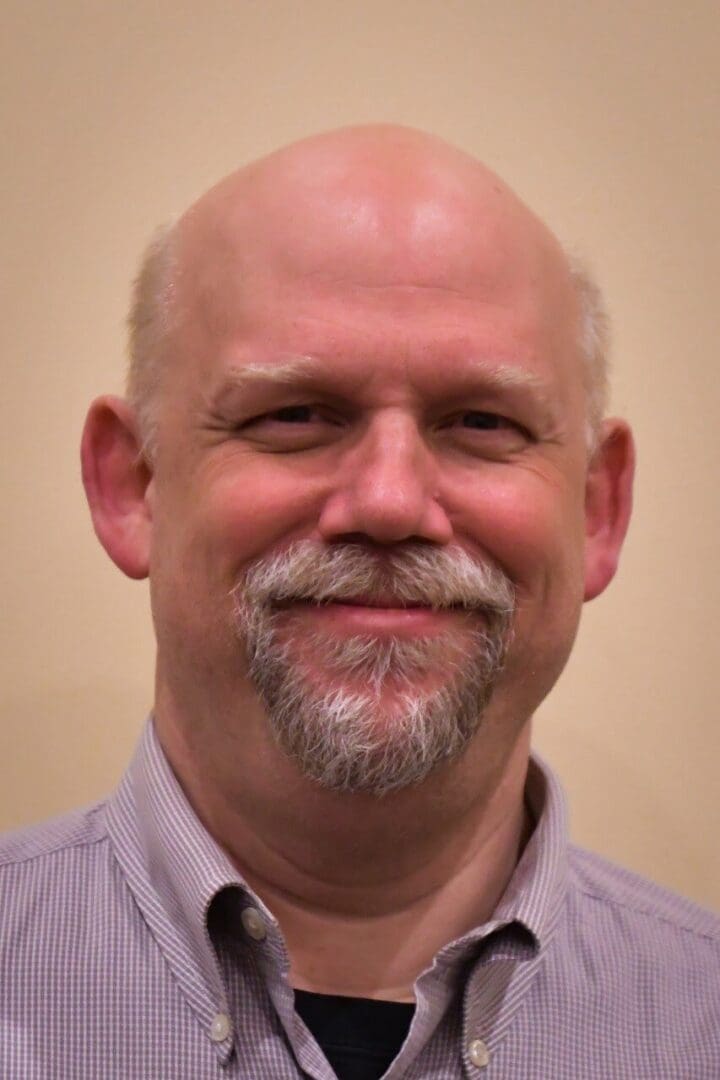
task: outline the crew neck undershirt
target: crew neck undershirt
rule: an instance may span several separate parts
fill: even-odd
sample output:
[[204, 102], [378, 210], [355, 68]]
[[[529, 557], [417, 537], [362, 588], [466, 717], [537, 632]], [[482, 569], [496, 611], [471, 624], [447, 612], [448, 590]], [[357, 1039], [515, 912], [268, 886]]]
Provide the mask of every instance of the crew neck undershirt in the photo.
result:
[[295, 990], [295, 1006], [298, 1014], [312, 1033], [340, 1080], [379, 1080], [397, 1055], [408, 1033], [415, 1008], [414, 1003], [408, 1003], [322, 994], [303, 990]]

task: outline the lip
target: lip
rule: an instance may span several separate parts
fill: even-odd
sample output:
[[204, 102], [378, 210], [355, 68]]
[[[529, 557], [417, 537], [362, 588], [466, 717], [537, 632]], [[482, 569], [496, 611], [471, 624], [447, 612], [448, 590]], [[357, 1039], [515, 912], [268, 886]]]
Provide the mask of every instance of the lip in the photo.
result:
[[328, 603], [333, 604], [337, 604], [341, 606], [352, 606], [374, 608], [390, 610], [404, 610], [417, 609], [430, 610], [430, 606], [419, 602], [404, 602], [395, 597], [387, 595], [385, 596], [365, 597], [361, 596], [355, 597], [347, 597], [337, 601], [333, 600]]
[[351, 634], [407, 636], [433, 636], [448, 629], [470, 615], [465, 609], [457, 608], [434, 609], [429, 606], [414, 604], [401, 604], [388, 598], [375, 598], [371, 599], [354, 598], [326, 603], [298, 602], [288, 604], [284, 609], [292, 614], [340, 632]]

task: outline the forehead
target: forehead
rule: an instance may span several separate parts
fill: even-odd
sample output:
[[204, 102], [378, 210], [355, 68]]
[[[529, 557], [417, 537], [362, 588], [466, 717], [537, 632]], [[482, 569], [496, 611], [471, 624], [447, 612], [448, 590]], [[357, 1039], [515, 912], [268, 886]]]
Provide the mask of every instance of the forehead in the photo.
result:
[[238, 356], [266, 346], [268, 352], [346, 357], [366, 352], [368, 363], [385, 364], [402, 353], [405, 365], [434, 354], [437, 361], [480, 351], [504, 362], [514, 358], [531, 365], [541, 356], [561, 367], [572, 362], [577, 340], [577, 302], [565, 261], [553, 236], [504, 188], [489, 181], [467, 186], [453, 172], [408, 180], [406, 175], [318, 182], [284, 176], [274, 185], [248, 183], [241, 197], [229, 192], [189, 219], [182, 233], [176, 299], [180, 311], [183, 350], [196, 360], [236, 363]]
[[353, 172], [309, 177], [291, 170], [273, 178], [273, 183], [254, 180], [252, 171], [238, 190], [213, 192], [184, 218], [180, 234], [181, 285], [186, 303], [199, 296], [207, 303], [234, 292], [239, 276], [250, 286], [256, 275], [347, 280], [378, 287], [390, 285], [438, 288], [501, 288], [524, 278], [563, 277], [565, 261], [552, 234], [508, 189], [483, 172], [471, 182], [449, 169], [425, 169], [412, 176], [363, 168], [356, 177]]

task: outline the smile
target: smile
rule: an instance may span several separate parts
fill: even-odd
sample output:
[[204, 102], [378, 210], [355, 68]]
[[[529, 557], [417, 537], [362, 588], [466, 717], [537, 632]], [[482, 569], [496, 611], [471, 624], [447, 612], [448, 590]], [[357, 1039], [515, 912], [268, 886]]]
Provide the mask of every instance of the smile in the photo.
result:
[[435, 609], [429, 605], [418, 602], [405, 602], [389, 597], [378, 597], [368, 598], [358, 597], [329, 601], [294, 600], [280, 605], [276, 608], [340, 633], [417, 637], [433, 636], [446, 631], [457, 624], [459, 618], [466, 619], [477, 612], [473, 612], [460, 605]]

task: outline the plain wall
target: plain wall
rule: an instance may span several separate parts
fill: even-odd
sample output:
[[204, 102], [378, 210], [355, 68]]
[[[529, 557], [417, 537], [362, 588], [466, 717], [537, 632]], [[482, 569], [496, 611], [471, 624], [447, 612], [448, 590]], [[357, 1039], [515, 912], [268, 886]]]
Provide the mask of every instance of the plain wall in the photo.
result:
[[536, 720], [536, 744], [557, 767], [569, 793], [575, 839], [709, 905], [720, 906], [717, 683], [720, 598], [719, 406], [720, 156], [720, 17], [715, 0], [669, 2], [545, 0], [541, 3], [373, 0], [95, 2], [3, 2], [3, 192], [2, 513], [3, 518], [0, 771], [0, 825], [16, 825], [98, 798], [117, 782], [151, 702], [153, 650], [146, 586], [124, 580], [94, 540], [80, 484], [77, 446], [84, 413], [93, 395], [122, 388], [126, 299], [138, 255], [152, 229], [232, 168], [298, 136], [344, 123], [374, 120], [399, 121], [435, 132], [487, 160], [571, 244], [586, 252], [606, 289], [615, 324], [613, 410], [632, 419], [639, 446], [636, 511], [620, 573], [608, 593], [588, 606], [571, 664]]

